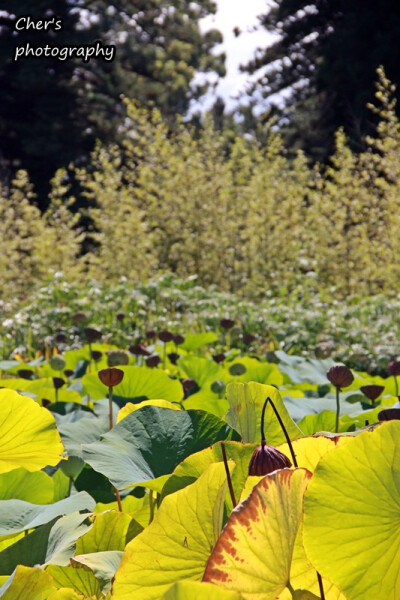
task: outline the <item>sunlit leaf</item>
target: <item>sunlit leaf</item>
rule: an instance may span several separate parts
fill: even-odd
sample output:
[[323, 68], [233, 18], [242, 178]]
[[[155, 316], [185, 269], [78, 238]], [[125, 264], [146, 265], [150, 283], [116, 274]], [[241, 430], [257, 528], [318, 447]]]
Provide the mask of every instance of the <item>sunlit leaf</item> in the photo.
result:
[[0, 597], [4, 600], [41, 600], [46, 599], [51, 591], [54, 591], [55, 587], [52, 579], [49, 575], [39, 568], [34, 568], [22, 566], [18, 566], [14, 572], [7, 580], [0, 589]]
[[117, 419], [118, 423], [128, 415], [135, 411], [140, 409], [144, 406], [156, 406], [164, 408], [168, 408], [174, 410], [181, 410], [179, 404], [175, 404], [171, 402], [164, 400], [158, 400], [148, 400], [141, 402], [137, 404], [133, 404], [129, 402], [118, 412]]
[[311, 475], [306, 469], [283, 469], [263, 478], [255, 487], [249, 497], [233, 511], [208, 561], [204, 576], [204, 580], [241, 593], [246, 600], [255, 600], [261, 597], [265, 600], [274, 600], [284, 589], [289, 581], [293, 549], [303, 512], [303, 496]]
[[305, 502], [304, 542], [307, 554], [317, 569], [341, 589], [349, 600], [369, 600], [373, 598], [381, 598], [387, 600], [398, 600], [400, 584], [400, 422], [392, 421], [383, 424], [371, 432], [367, 431], [354, 438], [345, 446], [330, 453], [321, 460], [310, 483]]
[[217, 463], [210, 466], [195, 483], [165, 498], [152, 523], [127, 545], [119, 568], [116, 574], [113, 589], [113, 600], [129, 600], [135, 596], [143, 600], [157, 600], [174, 582], [186, 579], [200, 580], [209, 555], [219, 535], [222, 523], [223, 509], [226, 485], [226, 475], [223, 463]]
[[209, 583], [193, 581], [188, 580], [175, 583], [161, 598], [161, 600], [241, 600], [242, 596], [236, 592], [229, 591]]
[[0, 474], [22, 467], [30, 471], [37, 471], [48, 465], [54, 466], [58, 464], [62, 457], [63, 447], [54, 418], [48, 410], [39, 406], [34, 400], [10, 390], [0, 390]]
[[[127, 402], [137, 403], [145, 400], [154, 399], [163, 399], [172, 402], [178, 402], [182, 400], [183, 396], [183, 389], [179, 380], [173, 380], [166, 373], [161, 370], [149, 369], [144, 367], [132, 366], [123, 366], [119, 367], [124, 373], [124, 377], [121, 383], [113, 389], [113, 395], [115, 400], [122, 406]], [[82, 382], [87, 393], [95, 400], [107, 397], [108, 390], [101, 382], [96, 373], [86, 375], [82, 378]]]
[[0, 475], [0, 500], [18, 499], [40, 504], [47, 504], [53, 501], [54, 495], [54, 485], [51, 477], [42, 471], [30, 472], [23, 468], [19, 468]]
[[78, 540], [76, 548], [76, 554], [87, 554], [112, 550], [123, 550], [125, 546], [127, 532], [132, 518], [127, 514], [112, 510], [96, 516], [93, 526], [89, 531]]
[[[291, 439], [297, 438], [303, 435], [291, 418], [280, 396], [279, 392], [275, 387], [258, 383], [238, 383], [234, 382], [227, 385], [227, 397], [230, 404], [230, 409], [227, 416], [228, 423], [241, 435], [244, 442], [251, 443], [260, 443], [261, 439], [260, 428], [262, 407], [267, 397], [271, 397]], [[269, 403], [265, 413], [265, 431], [267, 443], [274, 446], [285, 441], [285, 437], [273, 410]]]

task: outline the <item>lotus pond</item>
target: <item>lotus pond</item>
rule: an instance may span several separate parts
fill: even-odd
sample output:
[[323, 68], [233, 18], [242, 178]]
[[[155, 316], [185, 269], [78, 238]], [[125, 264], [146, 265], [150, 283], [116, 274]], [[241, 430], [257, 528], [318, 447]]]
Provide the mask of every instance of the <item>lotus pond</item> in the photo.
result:
[[[230, 323], [224, 322], [224, 348], [214, 345], [218, 337], [211, 331], [177, 336], [163, 330], [126, 349], [103, 342], [96, 328], [83, 328], [83, 346], [69, 349], [62, 335], [54, 336], [43, 352], [32, 357], [21, 351], [0, 362], [0, 595], [4, 599], [55, 600], [99, 599], [278, 600], [400, 600], [400, 431], [398, 389], [399, 362], [390, 363], [386, 377], [357, 370], [343, 378], [331, 358], [317, 359], [275, 351], [274, 362], [229, 345]], [[267, 474], [254, 474], [254, 454], [260, 451], [263, 431], [267, 447], [284, 457], [283, 468], [275, 465]]]

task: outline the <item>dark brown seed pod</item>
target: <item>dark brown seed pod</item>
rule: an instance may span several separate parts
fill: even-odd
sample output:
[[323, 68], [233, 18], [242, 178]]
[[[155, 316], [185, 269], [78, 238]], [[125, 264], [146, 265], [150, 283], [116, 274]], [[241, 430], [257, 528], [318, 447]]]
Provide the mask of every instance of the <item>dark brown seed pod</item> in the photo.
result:
[[134, 355], [137, 356], [150, 356], [151, 352], [142, 344], [134, 344], [129, 347], [129, 352]]
[[187, 397], [190, 391], [194, 389], [197, 385], [196, 381], [194, 379], [190, 378], [186, 378], [182, 380], [181, 381], [182, 385], [185, 395], [185, 397]]
[[101, 359], [102, 355], [102, 352], [100, 351], [94, 350], [91, 352], [91, 356], [93, 360], [97, 362], [97, 361]]
[[380, 421], [400, 420], [400, 409], [398, 408], [392, 408], [390, 409], [386, 409], [379, 412], [378, 416], [378, 420]]
[[147, 331], [146, 332], [146, 337], [147, 339], [151, 339], [155, 337], [156, 337], [156, 331], [154, 330], [149, 330]]
[[180, 345], [184, 343], [185, 339], [182, 335], [178, 334], [174, 334], [173, 336], [173, 340], [176, 345]]
[[160, 362], [160, 357], [156, 355], [152, 356], [149, 356], [145, 361], [146, 365], [149, 367], [156, 367]]
[[17, 372], [18, 376], [21, 378], [25, 379], [30, 380], [33, 378], [34, 374], [34, 372], [30, 370], [26, 369], [19, 369]]
[[57, 344], [65, 343], [67, 341], [67, 337], [65, 333], [61, 332], [58, 332], [55, 336], [55, 338], [54, 339]]
[[170, 361], [173, 365], [176, 365], [178, 360], [179, 360], [180, 356], [180, 354], [173, 352], [168, 354], [168, 357]]
[[274, 447], [267, 445], [265, 441], [262, 441], [261, 445], [256, 448], [250, 461], [248, 475], [251, 476], [259, 476], [266, 475], [278, 469], [289, 468], [293, 465], [292, 464], [288, 457]]
[[122, 381], [124, 376], [124, 372], [120, 369], [112, 367], [98, 371], [98, 376], [100, 380], [106, 387], [111, 388], [117, 386]]
[[228, 330], [234, 327], [234, 321], [230, 319], [225, 319], [225, 318], [220, 320], [220, 325], [223, 329]]
[[246, 345], [250, 345], [251, 344], [256, 340], [256, 336], [252, 334], [248, 333], [244, 333], [243, 336], [243, 341]]
[[118, 322], [122, 322], [124, 320], [125, 316], [125, 314], [121, 312], [120, 312], [116, 314], [116, 319]]
[[99, 330], [92, 328], [85, 328], [84, 330], [84, 334], [88, 342], [92, 343], [97, 341], [101, 339], [102, 335], [102, 334]]
[[158, 334], [158, 336], [161, 341], [165, 343], [169, 342], [173, 340], [173, 334], [165, 329]]
[[73, 322], [76, 323], [80, 323], [84, 322], [87, 318], [87, 316], [84, 312], [78, 311], [72, 317]]
[[341, 389], [350, 386], [354, 379], [354, 377], [352, 373], [348, 367], [340, 365], [331, 367], [327, 372], [326, 375], [328, 379], [336, 388]]
[[389, 362], [387, 368], [388, 374], [394, 376], [399, 376], [400, 374], [400, 361], [398, 360], [393, 360]]
[[65, 384], [65, 380], [59, 377], [53, 377], [52, 380], [53, 380], [53, 384], [55, 389], [59, 389]]
[[360, 390], [366, 397], [372, 401], [375, 401], [381, 394], [384, 390], [384, 386], [376, 385], [369, 385], [365, 386], [361, 386]]
[[212, 359], [217, 363], [222, 363], [225, 359], [225, 355], [223, 353], [219, 353], [219, 354], [212, 355]]
[[73, 370], [67, 369], [68, 370], [64, 370], [64, 376], [68, 378], [72, 376], [74, 372]]

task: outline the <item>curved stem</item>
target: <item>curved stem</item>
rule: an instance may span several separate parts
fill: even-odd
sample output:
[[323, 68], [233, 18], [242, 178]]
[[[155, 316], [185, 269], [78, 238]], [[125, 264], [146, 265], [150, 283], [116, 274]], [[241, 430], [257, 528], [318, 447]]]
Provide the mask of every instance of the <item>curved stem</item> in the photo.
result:
[[295, 595], [295, 591], [290, 582], [289, 580], [286, 585], [287, 588], [290, 592], [292, 596], [293, 599]]
[[155, 508], [155, 504], [152, 490], [150, 490], [149, 493], [149, 505], [150, 509], [149, 520], [149, 524], [153, 521], [154, 517]]
[[394, 376], [395, 386], [395, 394], [398, 398], [399, 394], [398, 385], [397, 376]]
[[264, 403], [262, 415], [261, 419], [261, 426], [262, 442], [265, 441], [264, 428], [264, 419], [265, 409], [268, 402], [270, 402], [271, 405], [277, 418], [283, 432], [285, 436], [287, 443], [289, 447], [293, 462], [293, 466], [297, 468], [298, 466], [297, 460], [294, 451], [291, 441], [285, 426], [273, 402], [269, 396]]
[[268, 397], [265, 401], [262, 409], [261, 418], [261, 444], [265, 446], [266, 440], [264, 428], [264, 424], [265, 414], [266, 407], [268, 403], [271, 399]]
[[112, 387], [109, 387], [108, 400], [109, 398], [109, 428], [112, 429], [113, 427], [113, 415], [112, 396]]
[[119, 490], [116, 488], [114, 488], [116, 496], [119, 512], [123, 512], [123, 510], [121, 500], [120, 493], [119, 495]]
[[320, 592], [321, 600], [325, 600], [325, 597], [323, 585], [322, 578], [318, 571], [317, 572], [317, 576], [319, 587]]
[[336, 388], [336, 413], [335, 428], [335, 432], [338, 433], [339, 427], [340, 405], [340, 398], [339, 393], [340, 395], [340, 390], [337, 386]]
[[237, 504], [236, 499], [234, 493], [232, 482], [228, 465], [225, 447], [224, 442], [221, 441], [221, 447], [223, 458], [227, 479], [230, 494], [233, 505], [233, 508], [235, 508]]

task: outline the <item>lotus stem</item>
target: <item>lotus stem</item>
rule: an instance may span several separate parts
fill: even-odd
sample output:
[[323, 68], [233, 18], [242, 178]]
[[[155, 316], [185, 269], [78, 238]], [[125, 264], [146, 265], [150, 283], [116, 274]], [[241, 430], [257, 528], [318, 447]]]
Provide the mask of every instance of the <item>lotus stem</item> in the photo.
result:
[[340, 388], [338, 387], [336, 387], [336, 414], [335, 427], [335, 431], [337, 434], [339, 430], [339, 426], [340, 406]]
[[294, 467], [298, 467], [296, 456], [289, 436], [285, 426], [280, 416], [278, 411], [275, 406], [275, 405], [269, 396], [265, 401], [263, 406], [261, 418], [261, 426], [262, 444], [267, 442], [266, 441], [264, 429], [264, 424], [265, 412], [268, 401], [272, 407], [284, 434], [290, 451]]
[[229, 490], [231, 498], [233, 504], [233, 508], [235, 508], [237, 504], [234, 492], [230, 473], [228, 465], [226, 452], [224, 442], [221, 441], [221, 447], [224, 465], [226, 473], [228, 485]]

